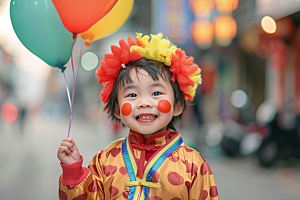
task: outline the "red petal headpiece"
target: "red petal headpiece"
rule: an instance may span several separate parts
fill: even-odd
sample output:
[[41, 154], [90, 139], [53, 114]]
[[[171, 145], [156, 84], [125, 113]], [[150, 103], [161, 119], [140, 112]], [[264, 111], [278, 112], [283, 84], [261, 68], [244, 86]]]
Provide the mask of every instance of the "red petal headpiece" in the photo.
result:
[[134, 41], [130, 35], [127, 39], [128, 41], [128, 45], [123, 38], [119, 42], [120, 47], [118, 47], [114, 45], [111, 46], [112, 54], [105, 54], [104, 57], [103, 61], [100, 61], [100, 66], [96, 71], [96, 75], [98, 79], [99, 84], [100, 84], [104, 83], [105, 85], [100, 94], [100, 98], [101, 96], [103, 103], [107, 103], [110, 95], [112, 91], [115, 81], [119, 74], [120, 69], [122, 68], [122, 64], [126, 65], [127, 63], [131, 61], [135, 61], [141, 58], [143, 58], [142, 57], [138, 51], [134, 51], [131, 53], [129, 48], [133, 45], [137, 45], [136, 41]]
[[100, 94], [104, 103], [107, 103], [119, 73], [120, 69], [130, 61], [135, 61], [143, 57], [150, 59], [159, 61], [165, 64], [173, 74], [172, 79], [173, 82], [177, 81], [182, 92], [183, 92], [185, 99], [193, 100], [197, 87], [201, 82], [200, 68], [195, 64], [193, 62], [193, 57], [187, 57], [184, 51], [172, 44], [168, 39], [164, 39], [162, 34], [160, 33], [156, 35], [151, 35], [151, 40], [149, 35], [142, 36], [140, 32], [137, 36], [136, 41], [129, 36], [128, 39], [128, 45], [123, 38], [119, 41], [120, 47], [115, 46], [111, 46], [112, 54], [105, 54], [103, 61], [100, 61], [101, 65], [97, 70], [96, 74], [100, 84], [104, 83], [105, 85]]

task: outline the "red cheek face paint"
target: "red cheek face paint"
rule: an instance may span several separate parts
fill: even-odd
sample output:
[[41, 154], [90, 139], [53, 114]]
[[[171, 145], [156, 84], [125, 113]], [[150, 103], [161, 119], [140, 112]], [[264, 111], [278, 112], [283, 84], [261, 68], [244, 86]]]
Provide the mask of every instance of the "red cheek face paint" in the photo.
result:
[[132, 107], [130, 103], [126, 103], [122, 105], [121, 111], [122, 115], [126, 116], [130, 115], [132, 111]]
[[157, 106], [159, 111], [163, 113], [167, 113], [170, 112], [171, 108], [171, 105], [169, 101], [164, 99], [163, 99], [159, 101]]

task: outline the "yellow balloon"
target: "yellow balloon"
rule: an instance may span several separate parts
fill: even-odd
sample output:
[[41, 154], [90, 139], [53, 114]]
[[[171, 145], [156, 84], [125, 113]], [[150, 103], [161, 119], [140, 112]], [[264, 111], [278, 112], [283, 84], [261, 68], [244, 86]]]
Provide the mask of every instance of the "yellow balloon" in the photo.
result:
[[88, 30], [85, 32], [81, 34], [79, 34], [80, 37], [85, 40], [85, 44], [86, 46], [90, 46], [90, 42], [93, 41], [100, 39], [114, 32], [122, 26], [128, 18], [132, 10], [133, 6], [134, 0], [118, 0], [118, 1], [109, 13], [95, 24]]

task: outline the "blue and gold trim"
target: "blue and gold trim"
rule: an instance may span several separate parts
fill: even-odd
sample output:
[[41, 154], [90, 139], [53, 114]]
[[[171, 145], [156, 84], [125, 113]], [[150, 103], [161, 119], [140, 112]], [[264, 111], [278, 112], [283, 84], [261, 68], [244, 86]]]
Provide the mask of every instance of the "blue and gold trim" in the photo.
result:
[[[134, 157], [132, 153], [128, 142], [128, 138], [127, 138], [123, 141], [122, 146], [122, 152], [125, 163], [130, 180], [131, 181], [136, 181], [137, 179], [136, 175], [137, 171], [137, 167], [135, 161], [134, 162]], [[138, 186], [131, 186], [129, 190], [128, 199], [136, 199], [139, 188]]]
[[150, 187], [159, 188], [161, 184], [157, 183], [152, 183], [152, 178], [154, 174], [157, 170], [170, 154], [171, 154], [184, 142], [178, 132], [177, 135], [172, 138], [167, 144], [162, 147], [162, 149], [155, 153], [151, 160], [149, 160], [145, 168], [144, 174], [142, 179], [136, 177], [137, 171], [137, 166], [135, 162], [134, 156], [130, 147], [129, 142], [127, 137], [122, 144], [122, 152], [130, 180], [130, 182], [125, 182], [126, 186], [130, 187], [128, 196], [127, 200], [147, 200], [149, 196]]

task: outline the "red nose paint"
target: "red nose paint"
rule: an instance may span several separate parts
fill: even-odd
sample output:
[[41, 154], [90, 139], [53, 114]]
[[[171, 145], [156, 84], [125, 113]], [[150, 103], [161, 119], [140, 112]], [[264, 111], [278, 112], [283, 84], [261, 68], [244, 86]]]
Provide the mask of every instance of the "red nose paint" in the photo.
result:
[[121, 111], [122, 115], [126, 116], [130, 115], [132, 111], [132, 107], [130, 103], [126, 103], [122, 105]]
[[159, 111], [163, 113], [167, 113], [170, 112], [171, 108], [171, 105], [169, 101], [167, 100], [163, 100], [165, 99], [161, 100], [158, 102], [158, 106], [157, 106]]

